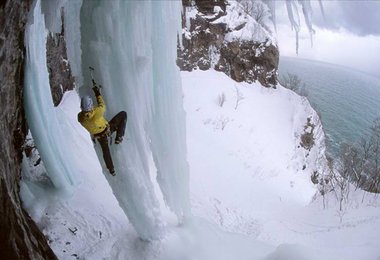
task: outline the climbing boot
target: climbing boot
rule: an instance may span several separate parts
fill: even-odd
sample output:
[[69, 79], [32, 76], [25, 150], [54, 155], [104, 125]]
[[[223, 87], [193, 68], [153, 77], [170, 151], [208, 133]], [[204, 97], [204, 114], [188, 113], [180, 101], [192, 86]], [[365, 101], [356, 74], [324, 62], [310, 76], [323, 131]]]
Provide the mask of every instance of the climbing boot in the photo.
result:
[[123, 137], [121, 136], [117, 137], [116, 136], [115, 143], [115, 144], [119, 144], [123, 141]]

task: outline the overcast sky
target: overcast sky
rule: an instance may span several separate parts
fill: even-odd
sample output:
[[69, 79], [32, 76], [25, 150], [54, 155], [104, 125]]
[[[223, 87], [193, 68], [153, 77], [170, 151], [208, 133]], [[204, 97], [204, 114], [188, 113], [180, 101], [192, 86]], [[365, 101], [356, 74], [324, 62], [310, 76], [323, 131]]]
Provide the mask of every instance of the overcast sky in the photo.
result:
[[[354, 0], [346, 1], [340, 0], [336, 1], [323, 1], [325, 16], [325, 20], [319, 7], [318, 1], [312, 1], [313, 13], [313, 22], [316, 33], [313, 37], [313, 47], [311, 47], [310, 37], [302, 16], [301, 20], [302, 24], [300, 35], [300, 44], [298, 57], [329, 62], [355, 68], [375, 75], [380, 77], [380, 1], [365, 1], [367, 0], [355, 1]], [[291, 31], [290, 24], [288, 19], [285, 5], [283, 1], [276, 1], [278, 32], [278, 38], [281, 55], [297, 57], [295, 50], [295, 33]]]

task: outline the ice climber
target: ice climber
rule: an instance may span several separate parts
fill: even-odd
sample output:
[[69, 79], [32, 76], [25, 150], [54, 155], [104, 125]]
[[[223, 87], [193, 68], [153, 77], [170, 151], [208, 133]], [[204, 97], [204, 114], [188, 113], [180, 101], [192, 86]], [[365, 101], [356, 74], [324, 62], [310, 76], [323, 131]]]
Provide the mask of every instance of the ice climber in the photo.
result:
[[108, 140], [112, 133], [116, 131], [116, 135], [115, 144], [120, 144], [123, 140], [124, 133], [127, 120], [127, 114], [124, 110], [120, 112], [112, 118], [109, 122], [104, 118], [104, 114], [106, 110], [106, 106], [103, 98], [98, 87], [96, 85], [95, 81], [93, 81], [93, 88], [98, 105], [94, 107], [92, 98], [89, 96], [85, 96], [81, 98], [81, 107], [82, 111], [78, 115], [78, 120], [84, 128], [86, 128], [91, 135], [93, 141], [97, 140], [100, 144], [102, 149], [104, 161], [111, 175], [116, 176], [115, 171], [113, 163], [108, 144]]

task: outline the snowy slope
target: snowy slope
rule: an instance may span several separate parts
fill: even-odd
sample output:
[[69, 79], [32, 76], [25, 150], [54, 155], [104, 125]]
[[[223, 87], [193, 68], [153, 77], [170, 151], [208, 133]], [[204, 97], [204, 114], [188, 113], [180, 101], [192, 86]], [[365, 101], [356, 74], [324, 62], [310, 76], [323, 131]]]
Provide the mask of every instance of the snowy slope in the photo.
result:
[[[269, 89], [254, 84], [236, 83], [223, 74], [213, 71], [182, 73], [185, 108], [187, 115], [187, 141], [190, 170], [190, 192], [193, 217], [186, 219], [183, 225], [178, 226], [175, 217], [164, 205], [162, 197], [160, 201], [165, 222], [165, 233], [160, 240], [148, 242], [140, 240], [116, 200], [103, 174], [88, 134], [76, 121], [76, 114], [79, 110], [79, 98], [75, 92], [66, 93], [63, 101], [58, 109], [69, 119], [64, 120], [78, 136], [75, 154], [79, 154], [82, 160], [82, 166], [78, 171], [84, 181], [70, 200], [51, 203], [40, 219], [36, 219], [59, 259], [262, 259], [356, 259], [360, 256], [370, 259], [377, 260], [380, 241], [380, 210], [377, 200], [371, 199], [364, 204], [354, 204], [348, 208], [341, 222], [332, 201], [328, 210], [321, 210], [323, 204], [319, 201], [311, 202], [316, 190], [310, 181], [310, 173], [318, 167], [316, 162], [323, 162], [323, 135], [316, 139], [317, 146], [309, 152], [309, 156], [305, 159], [306, 152], [299, 145], [299, 136], [308, 117], [316, 115], [308, 103], [293, 93], [281, 87]], [[236, 86], [243, 98], [235, 111]], [[217, 102], [218, 96], [224, 93], [226, 100], [222, 107]], [[303, 165], [308, 165], [303, 171]]]
[[[339, 212], [336, 200], [332, 192], [327, 198], [327, 209], [323, 209], [322, 199], [318, 196], [316, 201], [311, 201], [316, 189], [309, 179], [313, 171], [326, 172], [324, 136], [318, 117], [307, 101], [280, 86], [276, 89], [267, 89], [260, 86], [234, 82], [226, 76], [214, 71], [197, 71], [192, 73], [182, 72], [183, 78], [187, 116], [189, 162], [190, 166], [193, 213], [219, 225], [222, 229], [246, 235], [279, 247], [268, 259], [357, 259], [361, 257], [365, 259], [378, 259], [380, 252], [378, 248], [380, 244], [380, 205], [377, 197], [366, 193], [363, 201], [363, 192], [352, 190], [344, 212]], [[316, 123], [315, 134], [316, 146], [309, 152], [299, 146], [299, 139], [308, 116]], [[237, 93], [236, 86], [244, 98], [235, 110]], [[226, 100], [223, 106], [219, 106], [218, 98], [224, 94]]]
[[[290, 207], [301, 207], [310, 203], [317, 190], [310, 180], [311, 173], [319, 167], [316, 163], [319, 158], [323, 163], [323, 138], [317, 141], [306, 161], [304, 148], [299, 147], [300, 136], [308, 116], [316, 116], [306, 101], [285, 88], [269, 89], [244, 83], [236, 83], [226, 76], [214, 71], [190, 73], [182, 72], [185, 92], [185, 107], [187, 114], [189, 160], [191, 171], [191, 186], [194, 214], [207, 218], [219, 224], [227, 230], [255, 236], [263, 235], [261, 229], [268, 220], [268, 211], [277, 216]], [[218, 102], [218, 98], [224, 94], [226, 100], [222, 107]], [[243, 97], [236, 109], [237, 95]], [[303, 170], [304, 165], [309, 165]]]

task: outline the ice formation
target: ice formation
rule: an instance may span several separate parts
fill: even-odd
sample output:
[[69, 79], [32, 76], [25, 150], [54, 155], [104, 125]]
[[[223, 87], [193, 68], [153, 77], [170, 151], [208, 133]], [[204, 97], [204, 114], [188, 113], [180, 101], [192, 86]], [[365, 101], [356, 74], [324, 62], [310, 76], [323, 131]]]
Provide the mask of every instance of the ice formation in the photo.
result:
[[[91, 93], [89, 66], [95, 67], [95, 80], [104, 87], [102, 91], [107, 107], [106, 117], [110, 120], [118, 111], [125, 110], [128, 114], [128, 119], [125, 139], [121, 145], [110, 145], [117, 176], [112, 177], [104, 165], [100, 144], [94, 145], [107, 179], [120, 206], [126, 214], [141, 238], [149, 240], [160, 237], [163, 226], [157, 192], [161, 192], [168, 207], [177, 215], [180, 222], [190, 214], [188, 178], [188, 167], [186, 159], [185, 116], [182, 101], [182, 91], [179, 70], [175, 64], [176, 58], [177, 33], [181, 25], [181, 3], [177, 1], [59, 1], [44, 3], [43, 8], [49, 30], [54, 31], [61, 16], [56, 10], [65, 7], [65, 33], [67, 38], [68, 54], [81, 95]], [[56, 186], [69, 190], [75, 183], [75, 179], [71, 174], [75, 171], [72, 156], [80, 157], [75, 151], [65, 146], [66, 141], [62, 137], [51, 99], [45, 53], [46, 30], [39, 0], [34, 7], [34, 20], [31, 20], [26, 39], [28, 46], [25, 104], [33, 136], [38, 147], [50, 178]], [[161, 191], [156, 191], [153, 186], [157, 180]], [[68, 131], [69, 138], [75, 138], [75, 132]]]
[[[296, 36], [296, 51], [298, 54], [299, 40], [299, 33], [301, 26], [299, 11], [299, 7], [301, 7], [303, 16], [310, 35], [311, 45], [313, 45], [313, 36], [315, 32], [313, 28], [312, 15], [312, 8], [310, 0], [286, 0], [285, 2], [287, 10], [288, 17], [291, 24], [292, 29], [294, 29]], [[272, 0], [262, 0], [268, 7], [270, 11], [271, 15], [271, 19], [273, 23], [276, 30], [276, 1]], [[318, 0], [319, 4], [323, 17], [325, 16], [324, 11], [322, 0]]]
[[[34, 9], [33, 16], [29, 19], [33, 19], [33, 23], [26, 27], [26, 53], [25, 82], [24, 103], [27, 120], [36, 145], [46, 168], [49, 177], [54, 188], [54, 194], [60, 196], [69, 196], [80, 179], [77, 175], [75, 169], [75, 164], [76, 160], [71, 152], [68, 144], [75, 136], [68, 136], [63, 130], [61, 126], [62, 123], [54, 107], [49, 84], [49, 79], [46, 61], [46, 42], [47, 32], [45, 26], [44, 17], [41, 12], [41, 8], [40, 1], [37, 1]], [[33, 186], [29, 186], [31, 192], [34, 196], [38, 196], [37, 191]]]
[[[305, 21], [307, 27], [309, 31], [310, 35], [311, 44], [313, 44], [313, 42], [312, 37], [315, 32], [312, 25], [312, 9], [310, 0], [286, 0], [286, 5], [289, 19], [292, 27], [295, 31], [296, 35], [296, 51], [298, 54], [299, 41], [300, 21], [300, 16], [299, 14], [297, 2], [302, 7], [302, 11]], [[319, 1], [320, 7], [323, 13], [323, 5], [321, 1]]]

